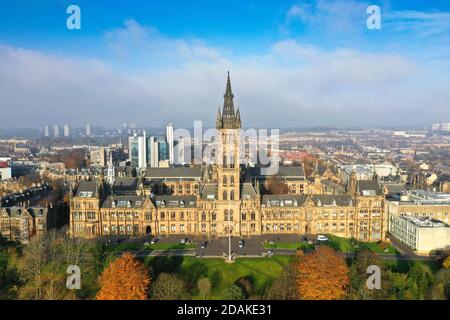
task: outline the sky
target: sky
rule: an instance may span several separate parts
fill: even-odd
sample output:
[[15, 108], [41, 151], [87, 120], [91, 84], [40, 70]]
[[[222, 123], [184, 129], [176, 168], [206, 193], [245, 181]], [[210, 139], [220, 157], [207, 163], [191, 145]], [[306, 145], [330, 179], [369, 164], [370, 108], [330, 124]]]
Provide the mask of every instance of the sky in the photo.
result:
[[[268, 0], [220, 0], [84, 1], [48, 0], [44, 1], [0, 0], [0, 128], [30, 128], [56, 124], [114, 126], [133, 123], [141, 127], [162, 127], [170, 121], [177, 127], [192, 127], [195, 120], [201, 120], [207, 126], [214, 125], [217, 109], [222, 105], [227, 71], [230, 71], [236, 106], [240, 107], [244, 127], [290, 128], [323, 127], [425, 127], [434, 122], [450, 122], [450, 0], [418, 1], [387, 0], [381, 1], [329, 0], [294, 1]], [[66, 25], [68, 5], [78, 5], [81, 13], [81, 29], [69, 30]], [[380, 9], [381, 29], [368, 29], [366, 22], [368, 5], [377, 5]]]

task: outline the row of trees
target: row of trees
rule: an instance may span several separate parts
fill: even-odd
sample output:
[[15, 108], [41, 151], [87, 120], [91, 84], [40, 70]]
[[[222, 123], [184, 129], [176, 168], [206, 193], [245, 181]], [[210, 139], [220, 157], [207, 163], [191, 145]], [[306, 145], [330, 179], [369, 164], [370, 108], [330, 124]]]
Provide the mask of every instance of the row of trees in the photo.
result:
[[[63, 233], [50, 232], [46, 237], [34, 237], [27, 246], [20, 246], [2, 243], [0, 253], [0, 299], [90, 299], [95, 298], [100, 300], [155, 299], [164, 300], [189, 298], [188, 291], [206, 300], [211, 294], [212, 288], [216, 287], [217, 280], [214, 276], [207, 277], [204, 265], [200, 263], [192, 265], [183, 277], [164, 265], [156, 266], [152, 269], [127, 252], [120, 257], [106, 254], [107, 248], [104, 244], [73, 239], [69, 238]], [[444, 261], [440, 270], [434, 274], [428, 265], [421, 263], [414, 263], [405, 270], [383, 262], [373, 253], [367, 250], [360, 251], [351, 263], [347, 263], [344, 258], [331, 248], [322, 246], [308, 255], [300, 251], [284, 269], [263, 296], [257, 296], [251, 278], [243, 277], [236, 280], [234, 284], [224, 290], [223, 297], [229, 299], [269, 299], [292, 300], [296, 299], [315, 300], [358, 299], [447, 299], [450, 294], [450, 257]], [[81, 278], [82, 283], [81, 290], [70, 290], [66, 288], [67, 270], [68, 265], [78, 265], [82, 271]], [[367, 275], [366, 270], [369, 265], [378, 265], [381, 269], [381, 289], [369, 290], [366, 285]]]
[[[332, 249], [327, 247], [321, 247], [313, 253], [307, 255], [299, 254], [292, 263], [285, 267], [282, 274], [273, 284], [269, 290], [267, 298], [285, 300], [302, 299], [313, 300], [324, 299], [329, 300], [340, 299], [363, 300], [373, 299], [392, 300], [419, 300], [424, 299], [441, 300], [450, 299], [450, 256], [445, 260], [441, 269], [434, 274], [428, 265], [416, 262], [408, 263], [407, 272], [401, 272], [397, 266], [393, 266], [385, 263], [375, 254], [366, 249], [360, 251], [348, 267], [344, 259]], [[365, 283], [368, 277], [367, 268], [371, 265], [379, 266], [381, 270], [381, 289], [369, 289]]]

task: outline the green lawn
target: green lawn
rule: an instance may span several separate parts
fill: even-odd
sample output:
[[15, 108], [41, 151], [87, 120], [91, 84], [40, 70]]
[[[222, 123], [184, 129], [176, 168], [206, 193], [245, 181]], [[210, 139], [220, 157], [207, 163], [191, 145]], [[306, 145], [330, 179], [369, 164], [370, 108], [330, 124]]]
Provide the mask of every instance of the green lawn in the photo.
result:
[[266, 243], [262, 243], [262, 246], [266, 249], [290, 249], [294, 250], [303, 249], [314, 249], [314, 245], [312, 244], [305, 243], [301, 242], [289, 243], [279, 242], [277, 242], [273, 244]]
[[333, 248], [340, 251], [353, 253], [364, 248], [376, 253], [382, 253], [393, 254], [397, 253], [395, 247], [389, 244], [386, 252], [378, 243], [374, 242], [360, 242], [355, 239], [343, 238], [332, 235], [327, 235], [328, 239], [327, 244]]
[[161, 272], [173, 272], [181, 275], [192, 288], [188, 293], [190, 298], [197, 299], [202, 299], [194, 288], [199, 278], [208, 277], [212, 284], [212, 290], [207, 299], [223, 299], [223, 291], [234, 283], [240, 278], [245, 277], [251, 281], [254, 286], [255, 294], [262, 296], [270, 286], [273, 280], [280, 276], [283, 267], [289, 263], [292, 257], [288, 256], [273, 256], [264, 258], [238, 258], [234, 263], [230, 264], [226, 263], [223, 259], [201, 259], [193, 257], [149, 257], [145, 259], [145, 264], [152, 268], [155, 275]]

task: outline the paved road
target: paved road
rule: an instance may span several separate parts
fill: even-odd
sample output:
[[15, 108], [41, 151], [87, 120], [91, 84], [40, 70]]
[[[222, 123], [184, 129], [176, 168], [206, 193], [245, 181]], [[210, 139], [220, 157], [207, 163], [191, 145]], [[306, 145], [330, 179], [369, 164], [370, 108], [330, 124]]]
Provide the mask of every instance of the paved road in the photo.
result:
[[[198, 238], [180, 235], [175, 236], [160, 237], [158, 242], [163, 243], [179, 243], [182, 238], [194, 241], [199, 245], [194, 249], [158, 250], [148, 251], [150, 250], [130, 251], [138, 257], [159, 256], [185, 256], [210, 257], [228, 257], [229, 251], [229, 241], [228, 236], [206, 241], [206, 248], [201, 248], [201, 244], [205, 242], [202, 238]], [[259, 257], [266, 256], [269, 250], [264, 248], [261, 243], [270, 241], [279, 242], [300, 242], [306, 239], [314, 240], [313, 236], [305, 235], [263, 235], [254, 237], [247, 239], [243, 239], [239, 237], [231, 237], [231, 253], [233, 258], [242, 257]], [[391, 239], [392, 244], [397, 248], [400, 254], [390, 254], [380, 253], [376, 254], [382, 259], [414, 261], [432, 261], [436, 257], [418, 256], [409, 251], [405, 250], [403, 246], [394, 239]], [[273, 254], [278, 255], [295, 255], [296, 249], [273, 249]], [[339, 252], [343, 257], [354, 258], [356, 253]], [[144, 243], [150, 240], [149, 236], [141, 239], [131, 241]], [[244, 244], [242, 248], [239, 247], [239, 240], [243, 240]]]

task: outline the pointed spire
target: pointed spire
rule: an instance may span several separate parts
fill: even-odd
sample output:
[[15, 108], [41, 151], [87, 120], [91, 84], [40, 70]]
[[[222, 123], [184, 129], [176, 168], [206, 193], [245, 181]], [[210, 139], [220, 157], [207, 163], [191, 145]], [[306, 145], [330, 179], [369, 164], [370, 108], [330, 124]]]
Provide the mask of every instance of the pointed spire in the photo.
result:
[[236, 122], [239, 126], [240, 127], [241, 127], [241, 123], [240, 110], [238, 106], [236, 113]]
[[222, 128], [222, 121], [221, 110], [219, 106], [216, 119], [216, 128]]
[[234, 99], [234, 94], [232, 93], [230, 76], [228, 70], [226, 88], [224, 96], [224, 101], [222, 117], [222, 128], [234, 129], [239, 128], [240, 128], [240, 124], [236, 121], [237, 118], [237, 114], [235, 113], [234, 104], [233, 97]]
[[228, 70], [227, 76], [227, 80], [226, 89], [225, 95], [229, 95], [233, 96], [231, 88], [230, 74]]

